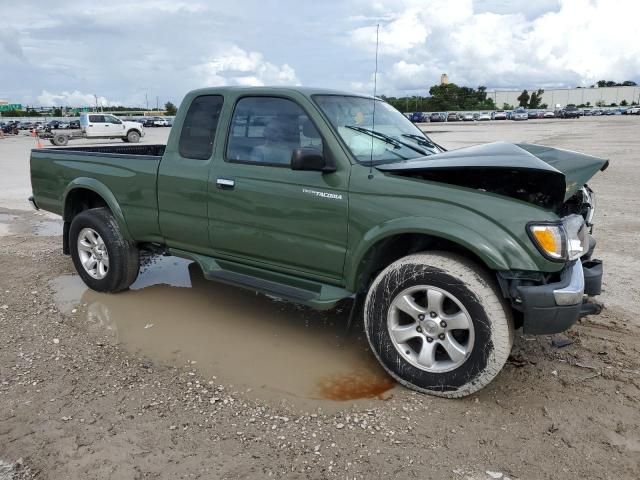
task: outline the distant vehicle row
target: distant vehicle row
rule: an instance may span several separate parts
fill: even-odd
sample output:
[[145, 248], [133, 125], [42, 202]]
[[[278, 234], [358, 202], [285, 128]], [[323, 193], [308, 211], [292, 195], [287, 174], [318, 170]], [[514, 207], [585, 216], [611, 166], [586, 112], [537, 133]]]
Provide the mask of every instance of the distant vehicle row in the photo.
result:
[[492, 111], [468, 112], [414, 112], [405, 114], [406, 117], [414, 123], [424, 123], [429, 122], [433, 123], [442, 122], [469, 121], [509, 120], [521, 120], [551, 118], [578, 118], [582, 116], [619, 115], [640, 115], [640, 106], [634, 106], [626, 108], [606, 109], [581, 109], [572, 104], [565, 107], [554, 111], [541, 109], [526, 109], [521, 107], [511, 111], [500, 110]]

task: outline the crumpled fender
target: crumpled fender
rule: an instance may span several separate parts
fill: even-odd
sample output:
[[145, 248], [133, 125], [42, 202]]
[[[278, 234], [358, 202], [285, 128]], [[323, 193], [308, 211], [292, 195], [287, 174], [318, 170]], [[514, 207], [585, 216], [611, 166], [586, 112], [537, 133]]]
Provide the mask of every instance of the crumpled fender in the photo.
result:
[[491, 270], [528, 270], [536, 271], [540, 268], [518, 241], [498, 224], [486, 220], [486, 227], [483, 231], [492, 233], [492, 238], [488, 238], [486, 233], [479, 232], [449, 219], [423, 216], [419, 217], [414, 216], [395, 219], [376, 226], [367, 231], [358, 243], [355, 251], [346, 258], [351, 259], [345, 266], [346, 287], [354, 292], [357, 288], [358, 276], [365, 266], [363, 262], [367, 257], [370, 251], [378, 242], [396, 235], [408, 233], [419, 234], [424, 234], [448, 240], [469, 250], [479, 257]]

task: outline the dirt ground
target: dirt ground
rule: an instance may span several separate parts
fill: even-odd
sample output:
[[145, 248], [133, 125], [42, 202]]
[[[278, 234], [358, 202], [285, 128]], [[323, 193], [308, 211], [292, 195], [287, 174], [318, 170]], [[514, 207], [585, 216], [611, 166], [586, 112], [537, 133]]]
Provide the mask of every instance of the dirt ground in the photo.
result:
[[[640, 291], [636, 276], [640, 268], [640, 197], [637, 192], [640, 181], [640, 116], [577, 119], [423, 125], [435, 141], [451, 148], [497, 140], [536, 142], [609, 158], [612, 165], [590, 183], [598, 195], [596, 218], [597, 256], [605, 261], [603, 314], [585, 319], [564, 335], [533, 337], [517, 335], [513, 353], [502, 373], [483, 391], [458, 401], [420, 395], [392, 384], [373, 361], [358, 331], [345, 334], [346, 307], [322, 314], [254, 294], [204, 281], [196, 268], [176, 259], [147, 257], [133, 290], [112, 296], [87, 291], [75, 275], [70, 258], [62, 255], [59, 218], [30, 210], [23, 199], [29, 195], [28, 160], [33, 138], [0, 138], [0, 479], [286, 478], [301, 479], [437, 478], [442, 479], [640, 479]], [[151, 129], [144, 143], [165, 142], [169, 129]], [[552, 344], [554, 338], [572, 342], [561, 349]]]

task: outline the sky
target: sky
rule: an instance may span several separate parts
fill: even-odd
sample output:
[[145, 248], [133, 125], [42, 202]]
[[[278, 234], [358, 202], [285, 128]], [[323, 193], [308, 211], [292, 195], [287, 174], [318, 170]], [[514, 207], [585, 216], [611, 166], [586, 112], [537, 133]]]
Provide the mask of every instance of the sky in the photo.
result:
[[601, 79], [640, 82], [640, 41], [638, 37], [639, 0], [236, 0], [214, 1], [198, 0], [14, 1], [0, 0], [3, 21], [0, 30], [0, 99], [25, 105], [94, 105], [96, 94], [101, 105], [141, 106], [180, 102], [188, 90], [209, 86], [234, 85], [301, 85], [331, 88], [373, 94], [376, 25], [380, 24], [377, 95], [425, 95], [445, 71], [456, 85], [505, 89], [588, 86]]

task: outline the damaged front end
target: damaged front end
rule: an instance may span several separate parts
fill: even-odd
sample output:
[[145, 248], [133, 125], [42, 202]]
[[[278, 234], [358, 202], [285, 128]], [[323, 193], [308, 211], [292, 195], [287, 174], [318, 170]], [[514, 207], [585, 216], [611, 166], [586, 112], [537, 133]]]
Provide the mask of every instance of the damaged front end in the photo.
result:
[[600, 312], [601, 306], [593, 301], [593, 297], [601, 293], [602, 273], [602, 262], [591, 258], [596, 244], [592, 236], [595, 196], [586, 183], [594, 174], [607, 168], [608, 160], [574, 152], [536, 145], [524, 144], [493, 143], [436, 154], [428, 157], [378, 166], [379, 170], [391, 174], [474, 189], [523, 201], [553, 212], [560, 218], [554, 222], [529, 222], [527, 232], [532, 242], [547, 260], [564, 264], [559, 272], [507, 271], [496, 272], [504, 297], [511, 302], [517, 327], [522, 326], [526, 334], [551, 334], [564, 331], [583, 316]]

